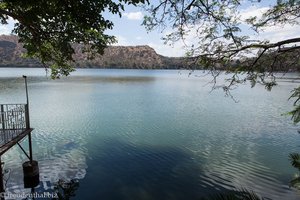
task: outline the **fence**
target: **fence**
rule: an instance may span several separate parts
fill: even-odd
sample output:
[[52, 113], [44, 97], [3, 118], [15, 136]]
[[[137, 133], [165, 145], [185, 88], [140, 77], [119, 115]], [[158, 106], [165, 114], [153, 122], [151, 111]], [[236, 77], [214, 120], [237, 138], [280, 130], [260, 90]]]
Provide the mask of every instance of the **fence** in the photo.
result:
[[0, 145], [8, 142], [29, 128], [29, 119], [28, 108], [27, 104], [1, 104], [0, 107]]

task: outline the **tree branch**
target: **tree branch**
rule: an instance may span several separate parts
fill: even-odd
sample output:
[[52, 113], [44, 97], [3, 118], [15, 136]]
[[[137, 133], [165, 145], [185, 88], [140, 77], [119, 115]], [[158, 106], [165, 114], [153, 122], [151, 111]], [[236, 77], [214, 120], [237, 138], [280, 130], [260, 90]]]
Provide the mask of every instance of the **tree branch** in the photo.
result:
[[[258, 44], [260, 43], [254, 44], [246, 45], [240, 48], [236, 49], [232, 49], [218, 52], [220, 54], [232, 53], [226, 57], [231, 57], [236, 54], [242, 51], [249, 49], [264, 49], [266, 50], [278, 47], [280, 47], [283, 45], [295, 43], [300, 43], [300, 37], [298, 38], [294, 38], [280, 41], [276, 43], [264, 44]], [[200, 56], [212, 56], [216, 54], [214, 53], [209, 53], [205, 54], [201, 54]], [[293, 46], [295, 47], [286, 48], [291, 50], [293, 49], [297, 49], [300, 48], [300, 46]], [[285, 51], [285, 48], [283, 49], [278, 50], [279, 52], [281, 51]], [[288, 51], [287, 49], [286, 51]]]
[[6, 10], [2, 9], [0, 9], [0, 14], [2, 15], [6, 15], [11, 17], [15, 19], [16, 20], [21, 21], [20, 18], [20, 16], [16, 15], [16, 14]]

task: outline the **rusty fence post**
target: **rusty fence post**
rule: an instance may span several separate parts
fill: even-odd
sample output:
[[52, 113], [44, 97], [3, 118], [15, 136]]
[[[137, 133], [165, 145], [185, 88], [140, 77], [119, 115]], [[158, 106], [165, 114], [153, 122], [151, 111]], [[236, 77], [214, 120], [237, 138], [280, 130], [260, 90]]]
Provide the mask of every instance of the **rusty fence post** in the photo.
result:
[[5, 130], [5, 125], [4, 112], [4, 105], [1, 105], [1, 118], [2, 122], [1, 120], [2, 124], [2, 129]]

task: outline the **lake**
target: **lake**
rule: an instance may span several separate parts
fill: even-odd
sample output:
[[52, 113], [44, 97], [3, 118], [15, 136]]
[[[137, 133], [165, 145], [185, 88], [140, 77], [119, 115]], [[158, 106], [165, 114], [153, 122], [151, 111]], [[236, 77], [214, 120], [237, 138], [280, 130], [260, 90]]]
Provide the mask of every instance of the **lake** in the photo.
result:
[[[197, 71], [190, 75], [188, 71], [83, 69], [78, 70], [69, 77], [58, 80], [51, 80], [46, 77], [44, 69], [18, 69], [0, 68], [0, 103], [26, 103], [23, 75], [28, 75], [31, 125], [34, 129], [32, 134], [34, 159], [39, 162], [40, 176], [40, 185], [34, 190], [38, 192], [53, 191], [53, 186], [59, 179], [67, 181], [72, 179], [78, 181], [79, 186], [72, 199], [141, 200], [163, 200], [168, 199], [173, 200], [199, 199], [201, 197], [238, 188], [252, 190], [262, 196], [277, 200], [288, 199], [300, 199], [300, 193], [289, 187], [289, 182], [297, 171], [290, 164], [288, 158], [289, 153], [300, 152], [298, 127], [293, 124], [289, 116], [281, 115], [292, 109], [292, 101], [287, 101], [292, 89], [298, 86], [299, 82], [289, 78], [280, 80], [279, 85], [269, 92], [259, 85], [251, 89], [249, 85], [243, 85], [231, 92], [238, 103], [229, 98], [225, 98], [222, 90], [211, 91], [210, 76], [203, 76], [203, 71]], [[5, 175], [6, 191], [13, 193], [30, 193], [30, 189], [23, 189], [22, 163], [27, 159], [18, 146], [5, 153], [2, 159], [6, 171]], [[288, 74], [287, 77], [299, 77], [299, 74]], [[27, 144], [25, 140], [22, 145], [27, 148]]]

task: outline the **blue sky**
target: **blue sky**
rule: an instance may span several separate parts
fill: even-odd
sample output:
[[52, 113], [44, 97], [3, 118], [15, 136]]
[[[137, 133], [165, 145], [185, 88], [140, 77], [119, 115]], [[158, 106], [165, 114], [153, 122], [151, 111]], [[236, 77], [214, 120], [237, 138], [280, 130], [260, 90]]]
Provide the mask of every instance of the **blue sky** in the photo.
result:
[[[130, 6], [126, 6], [122, 18], [117, 15], [106, 14], [107, 18], [114, 22], [114, 29], [106, 32], [117, 37], [118, 41], [117, 45], [129, 46], [134, 45], [148, 45], [153, 48], [158, 53], [165, 56], [185, 56], [185, 45], [182, 41], [180, 41], [171, 46], [169, 45], [165, 45], [161, 39], [166, 32], [161, 33], [160, 31], [156, 30], [148, 33], [142, 25], [143, 17], [146, 13], [142, 8], [138, 7]], [[252, 39], [267, 39], [273, 42], [280, 40], [298, 36], [299, 26], [286, 25], [285, 27], [279, 26], [266, 28], [262, 34], [258, 35], [252, 35]], [[249, 3], [249, 1], [243, 1], [247, 2], [241, 9], [241, 19], [245, 19], [251, 16], [258, 16], [270, 6], [274, 1], [267, 1], [262, 0], [261, 3], [255, 4]], [[11, 19], [10, 22], [7, 26], [0, 25], [0, 34], [10, 34], [13, 27], [13, 22]], [[190, 44], [197, 40], [196, 35], [192, 30], [191, 33], [186, 39], [185, 43]], [[245, 31], [248, 32], [247, 28]]]
[[118, 15], [113, 15], [108, 16], [114, 23], [114, 29], [106, 32], [117, 37], [118, 41], [118, 45], [126, 45], [124, 46], [133, 45], [148, 45], [155, 49], [157, 53], [166, 56], [184, 56], [185, 52], [183, 48], [174, 48], [169, 45], [165, 45], [161, 39], [163, 36], [165, 34], [158, 30], [155, 30], [148, 33], [145, 28], [140, 24], [142, 24], [144, 15], [146, 14], [142, 8], [138, 7], [130, 6], [126, 6], [125, 10], [121, 19]]
[[[122, 19], [117, 16], [110, 17], [115, 24], [114, 30], [108, 32], [117, 37], [118, 41], [118, 45], [148, 45], [154, 48], [156, 51], [158, 53], [165, 56], [185, 56], [185, 44], [191, 44], [197, 41], [196, 34], [191, 31], [191, 35], [187, 36], [185, 43], [181, 41], [171, 46], [165, 45], [161, 39], [165, 33], [155, 30], [149, 33], [146, 32], [145, 28], [141, 26], [145, 12], [142, 8], [130, 6], [126, 6]], [[271, 27], [264, 29], [262, 33], [258, 35], [255, 33], [250, 31], [248, 27], [244, 24], [244, 28], [245, 33], [250, 34], [252, 39], [257, 39], [268, 40], [271, 42], [275, 42], [281, 40], [299, 36], [299, 26], [294, 26], [290, 25]], [[261, 3], [252, 3], [249, 1], [244, 1], [240, 10], [241, 16], [241, 21], [252, 16], [259, 16], [271, 6], [276, 1], [270, 0], [261, 0]]]

